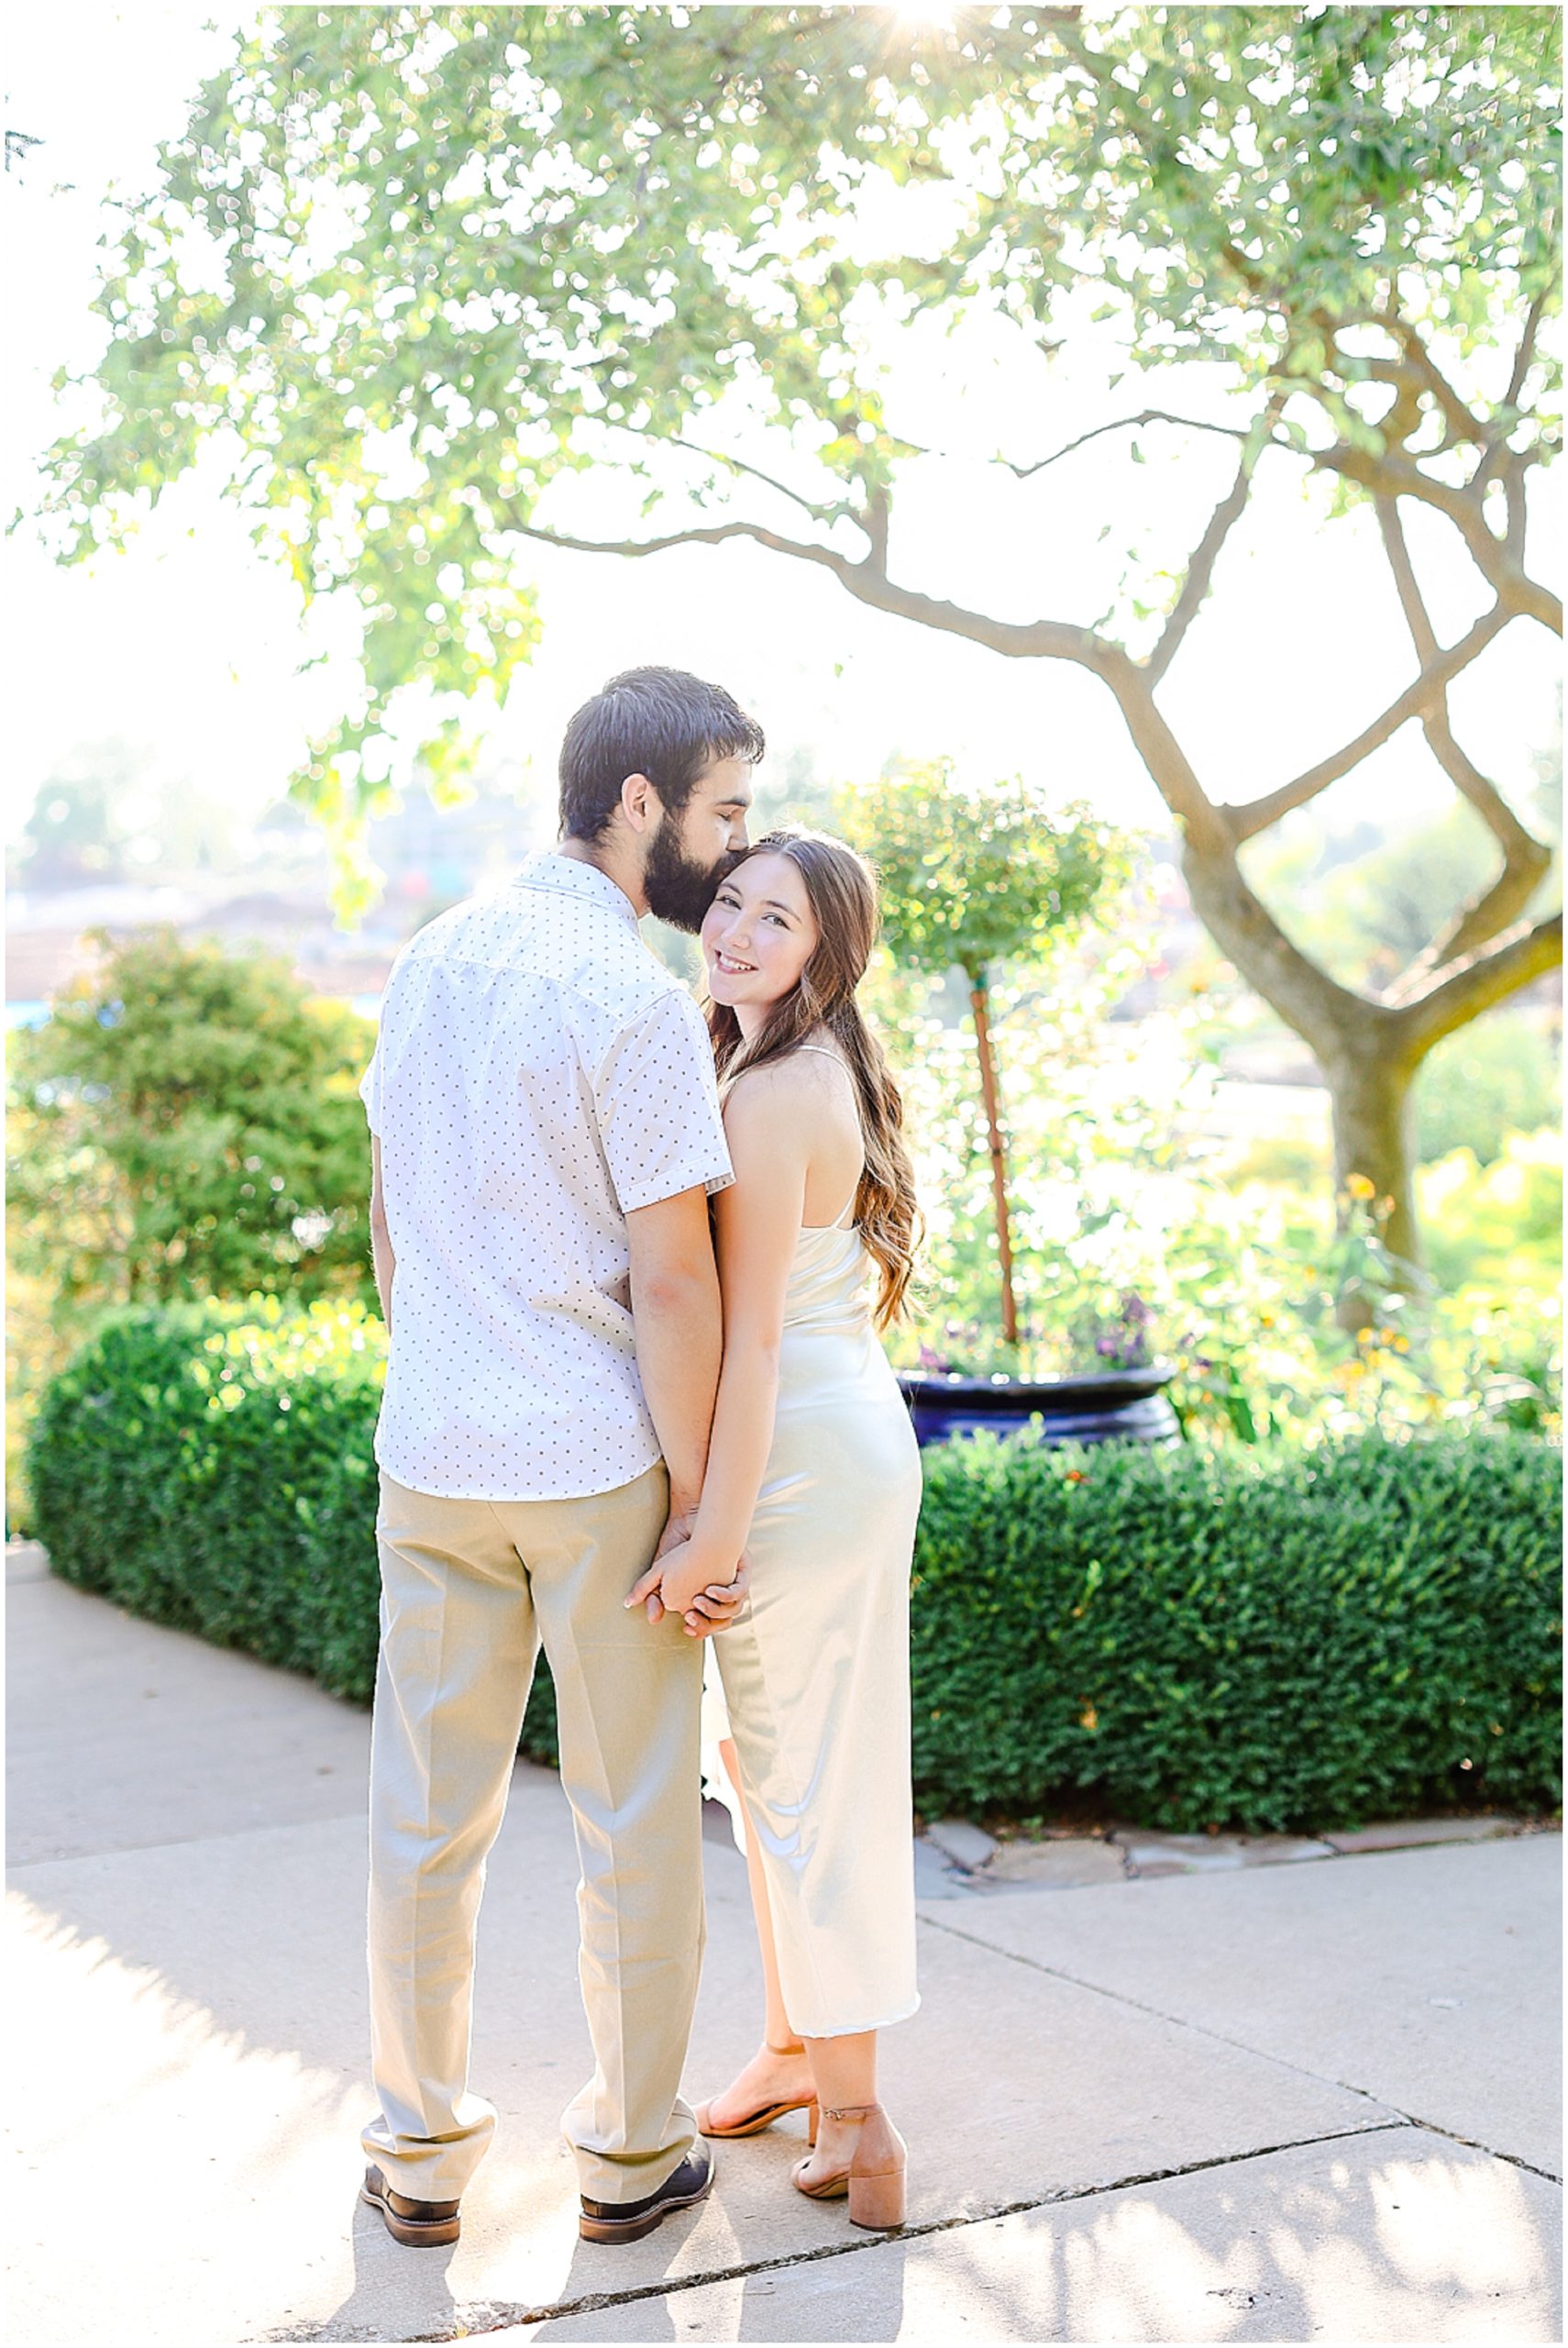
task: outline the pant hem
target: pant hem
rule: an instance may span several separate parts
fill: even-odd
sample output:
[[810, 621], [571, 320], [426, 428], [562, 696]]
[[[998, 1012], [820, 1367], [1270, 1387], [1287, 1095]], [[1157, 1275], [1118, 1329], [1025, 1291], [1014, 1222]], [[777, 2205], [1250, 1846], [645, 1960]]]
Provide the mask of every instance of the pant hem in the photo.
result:
[[[667, 2170], [651, 2185], [637, 2179], [638, 2190], [620, 2199], [612, 2198], [606, 2192], [594, 2189], [581, 2179], [580, 2154], [579, 2197], [591, 2199], [605, 2210], [613, 2210], [632, 2207], [660, 2192], [682, 2164], [701, 2145], [701, 2138], [694, 2136], [692, 2143], [679, 2153]], [[625, 2182], [624, 2173], [618, 2173], [613, 2179], [602, 2180], [606, 2184]]]
[[835, 2024], [827, 2028], [814, 2028], [795, 2019], [791, 2010], [791, 2024], [797, 2035], [802, 2038], [828, 2039], [881, 2030], [891, 2027], [911, 2017], [918, 2010], [921, 2001], [917, 1995], [912, 2003], [884, 2018]]

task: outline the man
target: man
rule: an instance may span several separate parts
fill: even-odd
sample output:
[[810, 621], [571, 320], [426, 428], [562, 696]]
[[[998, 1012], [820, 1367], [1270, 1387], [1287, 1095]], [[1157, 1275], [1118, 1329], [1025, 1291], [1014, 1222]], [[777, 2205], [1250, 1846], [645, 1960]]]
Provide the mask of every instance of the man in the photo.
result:
[[646, 911], [694, 931], [745, 832], [761, 733], [726, 693], [683, 672], [645, 668], [615, 678], [572, 718], [560, 752], [561, 839], [496, 897], [458, 906], [411, 939], [389, 978], [375, 1057], [361, 1088], [372, 1132], [371, 1238], [392, 1350], [378, 1437], [382, 1636], [372, 1734], [370, 1930], [372, 2066], [381, 2108], [362, 2137], [371, 2162], [363, 2191], [401, 2243], [456, 2241], [459, 2198], [493, 2132], [495, 2110], [467, 2088], [474, 1936], [486, 1859], [499, 1828], [540, 1636], [557, 1687], [562, 1780], [574, 1813], [580, 1860], [580, 1979], [597, 2067], [562, 2121], [579, 2164], [584, 2237], [633, 2241], [709, 2191], [712, 2164], [679, 2091], [702, 1953], [699, 1746], [701, 1635], [730, 1619], [745, 1583], [702, 1600], [687, 1624], [624, 1608], [638, 1576], [687, 1529], [701, 1492], [721, 1353], [720, 1301], [705, 1201], [731, 1180], [706, 1031], [692, 999], [642, 943], [635, 924]]

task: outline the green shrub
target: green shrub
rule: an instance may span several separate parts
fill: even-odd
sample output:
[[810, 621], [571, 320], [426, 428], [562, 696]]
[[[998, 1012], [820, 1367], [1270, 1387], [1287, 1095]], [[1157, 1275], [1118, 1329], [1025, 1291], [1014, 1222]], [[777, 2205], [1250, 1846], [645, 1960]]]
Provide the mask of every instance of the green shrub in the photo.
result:
[[1518, 1300], [1522, 1294], [1551, 1295], [1561, 1276], [1563, 1197], [1563, 1144], [1560, 1128], [1545, 1125], [1532, 1133], [1508, 1133], [1491, 1161], [1482, 1165], [1469, 1149], [1461, 1149], [1419, 1170], [1418, 1195], [1427, 1234], [1427, 1249], [1432, 1274], [1448, 1290], [1469, 1285], [1489, 1288], [1501, 1299]]
[[6, 1401], [7, 1523], [31, 1528], [32, 1504], [20, 1469], [29, 1422], [43, 1386], [113, 1305], [271, 1293], [303, 1301], [356, 1297], [374, 1306], [368, 1217], [370, 1148], [357, 1083], [374, 1046], [374, 1026], [340, 1005], [309, 999], [283, 959], [209, 941], [185, 943], [166, 928], [113, 941], [99, 932], [87, 967], [55, 998], [46, 1023], [12, 1037], [7, 1118], [10, 1371]]
[[24, 1270], [42, 1277], [64, 1307], [78, 1312], [114, 1304], [286, 1293], [300, 1299], [374, 1297], [368, 1244], [369, 1141], [356, 1085], [375, 1042], [371, 1025], [338, 1004], [311, 1000], [282, 958], [227, 949], [212, 939], [187, 945], [166, 928], [112, 942], [100, 932], [96, 962], [54, 999], [46, 1023], [12, 1039], [9, 1196], [17, 1209], [17, 1257]]
[[1537, 1013], [1522, 1007], [1503, 1007], [1456, 1032], [1437, 1047], [1418, 1072], [1414, 1091], [1417, 1155], [1423, 1163], [1443, 1158], [1455, 1149], [1469, 1148], [1483, 1168], [1503, 1155], [1510, 1133], [1557, 1124], [1561, 1113], [1560, 1042]]
[[[1309, 1829], [1457, 1801], [1551, 1807], [1558, 1799], [1560, 1462], [1549, 1445], [1504, 1429], [1300, 1449], [1048, 1452], [1026, 1443], [957, 1443], [928, 1451], [913, 1597], [913, 1722], [916, 1797], [926, 1811], [1030, 1814], [1075, 1791], [1092, 1793], [1143, 1823], [1177, 1828]], [[372, 1692], [377, 1632], [372, 1434], [382, 1374], [382, 1331], [357, 1304], [290, 1315], [272, 1299], [209, 1306], [118, 1314], [51, 1384], [35, 1423], [31, 1461], [38, 1531], [60, 1573], [135, 1611], [315, 1676], [331, 1691], [364, 1702]], [[524, 1750], [554, 1760], [553, 1692], [541, 1667], [525, 1726]]]
[[[248, 1303], [127, 1310], [115, 1315], [45, 1390], [28, 1449], [34, 1528], [60, 1575], [138, 1614], [314, 1677], [330, 1692], [366, 1704], [373, 1690], [379, 1629], [379, 1580], [374, 1532], [378, 1481], [371, 1448], [384, 1369], [384, 1331], [361, 1305], [317, 1303], [302, 1314], [259, 1296]], [[524, 1729], [523, 1750], [553, 1764], [556, 1757], [554, 1693], [542, 1655]]]
[[1459, 1801], [1554, 1807], [1559, 1796], [1561, 1462], [1549, 1445], [1505, 1431], [1240, 1454], [1121, 1447], [1067, 1454], [1017, 1442], [960, 1444], [928, 1452], [914, 1589], [913, 1722], [916, 1786], [927, 1808], [1032, 1813], [1068, 1790], [1090, 1790], [1140, 1822], [1188, 1832], [1222, 1824], [1256, 1832], [1319, 1828]]

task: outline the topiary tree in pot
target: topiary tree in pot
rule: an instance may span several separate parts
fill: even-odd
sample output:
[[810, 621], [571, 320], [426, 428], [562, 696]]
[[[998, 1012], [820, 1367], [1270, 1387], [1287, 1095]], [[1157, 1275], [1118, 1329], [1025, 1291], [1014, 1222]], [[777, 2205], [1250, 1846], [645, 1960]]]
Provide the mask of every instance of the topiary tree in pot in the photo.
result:
[[1005, 1123], [989, 1010], [993, 974], [999, 964], [1045, 958], [1097, 913], [1128, 872], [1128, 841], [1081, 804], [1049, 812], [1038, 792], [1020, 777], [979, 786], [955, 782], [950, 761], [940, 760], [890, 773], [845, 808], [845, 823], [880, 876], [884, 938], [897, 962], [937, 979], [959, 969], [968, 988], [990, 1162], [1003, 1341], [1010, 1346], [1018, 1343]]

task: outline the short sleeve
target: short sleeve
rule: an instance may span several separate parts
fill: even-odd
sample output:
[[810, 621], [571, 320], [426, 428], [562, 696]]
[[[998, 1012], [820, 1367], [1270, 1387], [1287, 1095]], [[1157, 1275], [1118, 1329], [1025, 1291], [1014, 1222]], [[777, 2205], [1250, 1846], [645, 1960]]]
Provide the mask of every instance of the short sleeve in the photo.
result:
[[623, 1215], [699, 1186], [712, 1193], [734, 1181], [718, 1101], [711, 1041], [696, 1005], [684, 991], [672, 988], [647, 1012], [621, 1030], [606, 1053], [593, 1082], [602, 1146]]
[[358, 1089], [366, 1111], [369, 1125], [372, 1134], [379, 1136], [381, 1129], [381, 1054], [379, 1045]]

